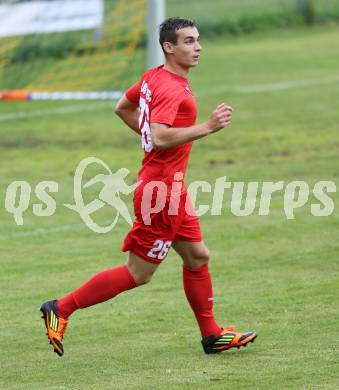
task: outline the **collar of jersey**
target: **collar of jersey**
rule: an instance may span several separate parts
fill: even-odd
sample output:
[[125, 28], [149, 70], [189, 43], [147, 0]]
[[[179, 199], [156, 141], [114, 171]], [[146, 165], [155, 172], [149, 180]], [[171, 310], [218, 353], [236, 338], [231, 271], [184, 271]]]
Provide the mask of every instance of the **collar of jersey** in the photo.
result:
[[168, 73], [178, 79], [186, 82], [189, 80], [186, 77], [182, 76], [179, 75], [168, 70], [164, 68], [164, 65], [161, 65], [159, 68], [165, 72]]

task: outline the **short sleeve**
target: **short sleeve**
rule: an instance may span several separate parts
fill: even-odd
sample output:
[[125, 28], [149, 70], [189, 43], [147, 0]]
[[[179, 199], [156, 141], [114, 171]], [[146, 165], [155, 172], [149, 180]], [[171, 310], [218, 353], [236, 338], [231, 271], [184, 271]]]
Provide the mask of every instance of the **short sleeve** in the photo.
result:
[[173, 124], [177, 115], [178, 110], [181, 104], [185, 97], [180, 88], [178, 89], [172, 88], [174, 87], [167, 88], [164, 85], [157, 93], [153, 98], [152, 105], [150, 123], [160, 123], [165, 124], [171, 127]]
[[141, 80], [139, 80], [139, 81], [129, 88], [125, 93], [126, 96], [128, 100], [132, 102], [132, 103], [139, 104], [139, 100], [141, 85]]

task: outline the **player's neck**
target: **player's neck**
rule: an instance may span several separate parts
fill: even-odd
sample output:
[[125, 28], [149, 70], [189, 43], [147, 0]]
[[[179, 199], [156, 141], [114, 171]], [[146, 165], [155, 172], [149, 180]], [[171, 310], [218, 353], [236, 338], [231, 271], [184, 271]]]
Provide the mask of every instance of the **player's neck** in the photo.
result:
[[170, 63], [167, 61], [164, 65], [164, 69], [170, 72], [178, 75], [182, 77], [187, 78], [188, 76], [189, 70], [188, 68], [184, 68], [177, 64]]

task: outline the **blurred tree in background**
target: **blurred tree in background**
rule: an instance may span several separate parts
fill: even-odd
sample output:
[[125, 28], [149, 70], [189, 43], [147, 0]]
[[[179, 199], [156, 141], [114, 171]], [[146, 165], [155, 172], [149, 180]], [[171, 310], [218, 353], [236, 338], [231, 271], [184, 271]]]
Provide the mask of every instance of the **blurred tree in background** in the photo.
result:
[[297, 11], [301, 13], [303, 16], [304, 20], [306, 24], [310, 25], [315, 23], [315, 14], [314, 1], [312, 0], [295, 0], [296, 4]]

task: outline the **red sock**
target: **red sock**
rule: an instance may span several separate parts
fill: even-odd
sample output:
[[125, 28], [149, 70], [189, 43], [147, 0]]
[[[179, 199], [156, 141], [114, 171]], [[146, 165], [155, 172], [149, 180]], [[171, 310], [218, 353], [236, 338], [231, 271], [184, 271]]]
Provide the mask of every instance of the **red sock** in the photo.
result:
[[185, 293], [188, 300], [197, 320], [203, 338], [210, 335], [218, 336], [221, 332], [221, 328], [216, 323], [213, 312], [213, 295], [212, 284], [207, 263], [199, 268], [194, 269], [183, 267], [183, 280]]
[[58, 315], [66, 319], [76, 310], [80, 308], [84, 308], [103, 302], [112, 298], [124, 291], [137, 287], [137, 286], [133, 277], [129, 271], [127, 265], [123, 265], [103, 271], [95, 275], [81, 286], [64, 297], [58, 300]]

